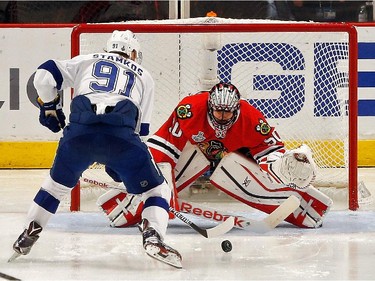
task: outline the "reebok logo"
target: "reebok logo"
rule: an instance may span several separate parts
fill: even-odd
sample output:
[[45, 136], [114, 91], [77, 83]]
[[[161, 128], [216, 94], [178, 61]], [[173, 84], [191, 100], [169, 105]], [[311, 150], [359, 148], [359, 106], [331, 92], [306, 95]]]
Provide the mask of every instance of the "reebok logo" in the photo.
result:
[[[221, 212], [214, 210], [207, 209], [203, 209], [203, 207], [199, 206], [194, 206], [190, 203], [186, 202], [180, 202], [180, 210], [181, 212], [190, 213], [197, 216], [209, 219], [212, 219], [219, 222], [223, 222], [230, 216], [228, 215], [222, 214]], [[243, 228], [248, 225], [245, 221], [235, 216], [234, 217], [235, 221], [234, 222], [234, 226], [236, 227]]]

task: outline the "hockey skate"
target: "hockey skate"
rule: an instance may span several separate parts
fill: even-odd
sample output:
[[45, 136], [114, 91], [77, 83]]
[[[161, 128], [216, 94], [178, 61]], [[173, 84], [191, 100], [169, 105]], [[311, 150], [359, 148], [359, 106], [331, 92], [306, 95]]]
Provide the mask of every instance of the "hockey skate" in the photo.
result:
[[181, 265], [182, 258], [178, 251], [172, 248], [167, 245], [162, 241], [160, 236], [154, 228], [148, 226], [147, 220], [143, 220], [141, 224], [140, 228], [142, 232], [143, 240], [143, 246], [147, 254], [152, 257], [160, 261], [170, 265], [177, 268], [182, 268], [182, 263]]
[[30, 251], [32, 247], [38, 239], [39, 237], [38, 233], [39, 234], [42, 230], [42, 228], [37, 222], [33, 221], [29, 224], [29, 228], [24, 230], [24, 231], [13, 244], [13, 248], [15, 252], [12, 256], [8, 261], [9, 262], [13, 261], [15, 259], [21, 255], [27, 255]]

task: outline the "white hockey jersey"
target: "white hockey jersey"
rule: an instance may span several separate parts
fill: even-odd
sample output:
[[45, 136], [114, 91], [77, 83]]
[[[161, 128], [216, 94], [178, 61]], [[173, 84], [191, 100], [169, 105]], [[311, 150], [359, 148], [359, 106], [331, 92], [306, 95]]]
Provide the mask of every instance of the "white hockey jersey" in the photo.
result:
[[34, 84], [39, 96], [43, 102], [49, 102], [55, 99], [58, 90], [62, 90], [68, 88], [74, 88], [73, 98], [79, 95], [84, 95], [89, 98], [92, 104], [103, 104], [109, 106], [114, 106], [120, 101], [126, 99], [130, 99], [140, 110], [142, 128], [149, 128], [154, 98], [154, 82], [149, 72], [140, 65], [133, 61], [114, 53], [93, 53], [95, 54], [80, 55], [68, 60], [50, 60], [40, 65], [36, 72], [34, 79]]

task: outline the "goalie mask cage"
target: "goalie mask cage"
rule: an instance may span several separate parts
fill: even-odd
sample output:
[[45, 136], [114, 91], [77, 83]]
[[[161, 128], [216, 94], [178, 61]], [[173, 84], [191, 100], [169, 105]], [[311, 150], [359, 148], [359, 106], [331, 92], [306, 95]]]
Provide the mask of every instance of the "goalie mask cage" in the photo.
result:
[[[255, 22], [243, 20], [228, 20], [217, 18], [197, 19], [168, 21], [144, 21], [133, 23], [109, 24], [84, 24], [76, 26], [72, 33], [72, 55], [102, 52], [110, 35], [113, 30], [132, 30], [137, 36], [140, 42], [143, 59], [142, 64], [151, 74], [155, 81], [155, 101], [151, 129], [151, 134], [166, 120], [180, 99], [190, 94], [209, 89], [218, 81], [231, 82], [237, 86], [242, 96], [259, 109], [276, 129], [288, 148], [294, 148], [303, 143], [309, 144], [318, 168], [318, 173], [315, 185], [336, 188], [347, 188], [348, 207], [352, 210], [358, 209], [357, 142], [357, 35], [355, 27], [349, 24], [333, 23], [305, 23]], [[71, 210], [79, 210], [80, 203], [78, 187], [72, 193]], [[100, 173], [96, 173], [93, 180], [106, 181], [95, 177], [101, 177]]]

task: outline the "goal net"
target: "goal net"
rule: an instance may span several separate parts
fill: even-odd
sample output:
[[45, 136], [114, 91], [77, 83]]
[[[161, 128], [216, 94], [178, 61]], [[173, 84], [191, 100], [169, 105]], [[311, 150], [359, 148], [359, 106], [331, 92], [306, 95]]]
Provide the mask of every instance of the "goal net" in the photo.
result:
[[[357, 147], [357, 63], [356, 56], [357, 40], [355, 28], [349, 24], [309, 23], [290, 23], [224, 19], [216, 18], [198, 18], [186, 20], [147, 21], [108, 24], [79, 24], [72, 33], [72, 55], [102, 52], [112, 31], [129, 29], [136, 33], [141, 45], [143, 60], [142, 65], [149, 70], [155, 81], [156, 90], [151, 129], [152, 134], [166, 120], [180, 99], [192, 93], [209, 89], [218, 81], [231, 82], [237, 86], [242, 96], [263, 113], [271, 125], [275, 127], [288, 148], [294, 148], [303, 143], [309, 144], [318, 167], [318, 175], [314, 185], [331, 190], [341, 188], [347, 192], [348, 208], [354, 210], [358, 208]], [[102, 184], [109, 180], [100, 165], [85, 172], [85, 182], [96, 181]], [[80, 201], [72, 192], [73, 210], [78, 209]]]

